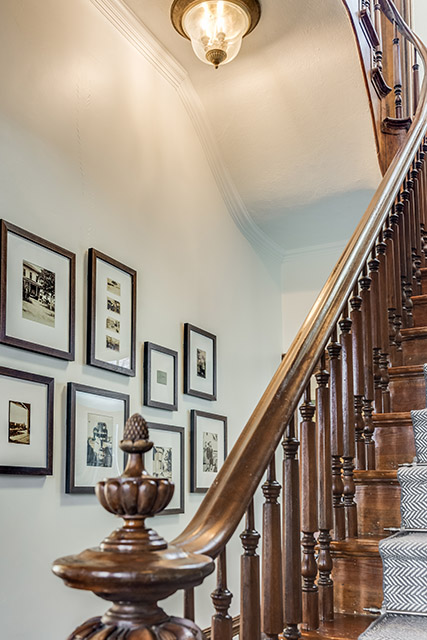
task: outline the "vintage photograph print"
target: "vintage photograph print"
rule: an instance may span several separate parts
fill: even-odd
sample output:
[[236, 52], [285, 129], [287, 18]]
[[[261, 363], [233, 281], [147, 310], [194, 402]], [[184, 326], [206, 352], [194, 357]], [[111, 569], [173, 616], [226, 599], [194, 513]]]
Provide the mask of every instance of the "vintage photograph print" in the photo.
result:
[[69, 383], [67, 390], [67, 453], [66, 476], [66, 493], [93, 493], [97, 482], [108, 477], [117, 477], [123, 472], [124, 464], [124, 453], [119, 449], [119, 444], [123, 437], [124, 426], [129, 414], [129, 396], [125, 394], [87, 386], [75, 383]]
[[144, 405], [151, 407], [173, 411], [177, 410], [178, 406], [178, 353], [165, 347], [149, 342], [144, 342]]
[[75, 302], [75, 254], [12, 224], [1, 220], [1, 251], [4, 268], [1, 272], [0, 319], [0, 342], [17, 347], [67, 360], [74, 360]]
[[191, 472], [190, 481], [191, 491], [197, 493], [204, 493], [209, 489], [227, 454], [227, 417], [202, 411], [191, 410], [191, 435], [190, 439], [191, 461]]
[[190, 395], [209, 400], [217, 400], [217, 354], [216, 337], [215, 335], [193, 325], [186, 323], [184, 326], [184, 393]]
[[53, 405], [54, 383], [53, 378], [7, 368], [0, 366], [0, 473], [7, 474], [52, 475], [53, 435]]
[[184, 513], [184, 428], [170, 425], [152, 423], [148, 423], [149, 433], [149, 438], [154, 444], [152, 449], [145, 454], [144, 459], [145, 467], [149, 474], [155, 477], [167, 479], [175, 485], [174, 493], [171, 501], [166, 509], [158, 515], [169, 515], [173, 514]]
[[89, 251], [88, 293], [88, 319], [87, 360], [88, 364], [129, 376], [135, 376], [136, 296], [136, 271], [122, 264], [116, 260], [92, 248]]

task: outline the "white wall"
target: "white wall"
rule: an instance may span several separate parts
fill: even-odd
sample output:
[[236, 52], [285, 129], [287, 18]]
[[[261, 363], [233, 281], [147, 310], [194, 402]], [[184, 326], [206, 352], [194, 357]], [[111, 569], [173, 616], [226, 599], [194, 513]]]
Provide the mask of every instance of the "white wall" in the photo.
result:
[[[227, 414], [232, 445], [281, 358], [280, 277], [272, 276], [234, 225], [218, 193], [191, 122], [173, 87], [120, 35], [91, 2], [83, 0], [2, 0], [0, 7], [0, 194], [0, 216], [77, 253], [76, 361], [70, 363], [0, 345], [0, 365], [55, 377], [54, 476], [48, 478], [0, 476], [0, 506], [2, 514], [0, 564], [0, 604], [2, 637], [14, 640], [30, 637], [45, 640], [65, 638], [78, 623], [105, 610], [107, 604], [88, 593], [68, 589], [49, 571], [53, 559], [98, 544], [118, 523], [99, 506], [95, 497], [64, 494], [66, 382], [75, 381], [131, 394], [131, 411], [142, 411], [147, 419], [185, 427], [188, 437], [191, 407]], [[85, 365], [85, 309], [87, 248], [93, 246], [138, 270], [137, 376], [132, 379]], [[182, 323], [189, 321], [218, 335], [218, 401], [214, 403], [180, 395], [178, 413], [142, 408], [141, 359], [143, 341], [149, 340], [179, 351], [182, 365]], [[186, 492], [186, 514], [157, 519], [155, 528], [170, 539], [181, 530], [202, 499]], [[206, 625], [212, 579], [205, 589], [202, 625]], [[186, 485], [188, 490], [189, 441], [186, 437]], [[231, 570], [231, 589], [237, 592], [237, 571]], [[234, 598], [233, 613], [238, 610], [238, 598]], [[180, 365], [179, 388], [183, 385]]]

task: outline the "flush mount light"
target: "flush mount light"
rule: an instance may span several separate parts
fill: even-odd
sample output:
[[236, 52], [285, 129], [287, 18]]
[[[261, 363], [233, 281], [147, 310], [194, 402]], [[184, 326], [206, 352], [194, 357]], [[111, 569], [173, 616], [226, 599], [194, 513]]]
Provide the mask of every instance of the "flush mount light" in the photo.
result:
[[259, 0], [174, 0], [171, 9], [171, 18], [173, 26], [184, 37], [190, 40], [194, 51], [197, 57], [206, 64], [212, 64], [216, 69], [221, 64], [227, 64], [236, 57], [240, 49], [243, 37], [252, 31], [260, 19], [261, 9]]

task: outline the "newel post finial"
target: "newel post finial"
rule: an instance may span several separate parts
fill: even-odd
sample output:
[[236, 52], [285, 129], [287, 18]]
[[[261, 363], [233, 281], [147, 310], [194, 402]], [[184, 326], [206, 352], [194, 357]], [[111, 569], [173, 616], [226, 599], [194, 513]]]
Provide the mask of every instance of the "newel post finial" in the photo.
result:
[[143, 455], [153, 447], [145, 420], [136, 413], [127, 420], [120, 448], [129, 455], [126, 468], [121, 476], [99, 482], [96, 488], [96, 494], [102, 506], [108, 511], [124, 519], [124, 524], [103, 540], [98, 548], [85, 550], [78, 555], [61, 558], [54, 563], [53, 570], [70, 587], [89, 590], [114, 604], [102, 617], [89, 619], [71, 634], [68, 640], [102, 640], [107, 637], [111, 640], [125, 637], [131, 640], [159, 640], [166, 637], [172, 640], [202, 640], [201, 630], [192, 621], [168, 616], [156, 603], [180, 589], [187, 589], [199, 585], [214, 568], [214, 563], [209, 557], [190, 553], [170, 545], [153, 530], [145, 526], [145, 519], [156, 515], [168, 505], [173, 495], [174, 485], [166, 479], [151, 477], [144, 468]]

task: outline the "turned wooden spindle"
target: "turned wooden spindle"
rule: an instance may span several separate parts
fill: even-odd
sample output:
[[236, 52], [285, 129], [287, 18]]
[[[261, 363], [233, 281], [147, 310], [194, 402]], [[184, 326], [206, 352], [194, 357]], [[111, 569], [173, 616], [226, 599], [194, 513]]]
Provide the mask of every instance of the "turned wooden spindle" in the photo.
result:
[[399, 217], [399, 237], [400, 259], [401, 286], [402, 304], [402, 326], [409, 329], [411, 320], [409, 314], [409, 310], [412, 317], [412, 301], [407, 299], [408, 283], [408, 264], [406, 251], [408, 246], [405, 217], [405, 204], [403, 196], [404, 189], [402, 186], [402, 190], [398, 193], [398, 200], [396, 204], [396, 212]]
[[408, 234], [409, 244], [408, 261], [409, 259], [411, 270], [411, 284], [412, 288], [411, 295], [417, 295], [416, 271], [416, 267], [415, 263], [416, 259], [416, 234], [415, 213], [414, 190], [414, 182], [412, 178], [411, 171], [408, 171], [406, 180], [407, 200], [407, 211], [408, 215], [407, 217], [409, 228]]
[[229, 609], [233, 596], [227, 587], [226, 549], [224, 549], [217, 558], [217, 584], [216, 589], [212, 592], [211, 597], [215, 611], [215, 613], [212, 617], [211, 622], [211, 636], [212, 640], [232, 640], [233, 634], [232, 623], [232, 619], [229, 613]]
[[262, 549], [262, 561], [263, 565], [262, 578], [262, 630], [267, 638], [277, 639], [283, 628], [282, 578], [281, 527], [281, 510], [278, 500], [282, 486], [276, 479], [276, 471], [275, 458], [274, 454], [267, 470], [267, 478], [262, 487], [264, 497], [263, 514]]
[[374, 428], [372, 419], [374, 394], [373, 361], [372, 338], [371, 305], [371, 299], [370, 290], [371, 280], [368, 275], [366, 265], [359, 280], [362, 303], [361, 309], [362, 315], [363, 355], [363, 380], [364, 384], [363, 405], [364, 430], [365, 444], [365, 469], [375, 469], [375, 444], [372, 439]]
[[135, 414], [127, 420], [120, 448], [129, 455], [126, 469], [120, 477], [99, 482], [96, 487], [96, 496], [105, 510], [124, 519], [124, 525], [105, 538], [99, 547], [89, 549], [76, 556], [65, 557], [56, 561], [53, 568], [54, 573], [63, 579], [67, 586], [92, 591], [101, 598], [112, 601], [113, 605], [103, 616], [89, 619], [69, 636], [69, 640], [81, 640], [86, 637], [95, 640], [118, 640], [125, 637], [179, 640], [203, 640], [202, 631], [190, 620], [168, 616], [156, 603], [168, 597], [180, 589], [190, 589], [200, 584], [214, 569], [214, 562], [206, 556], [191, 553], [170, 545], [153, 530], [145, 527], [145, 519], [154, 516], [167, 507], [173, 495], [174, 485], [166, 479], [152, 477], [144, 470], [143, 455], [152, 448], [146, 423], [140, 415]]
[[317, 463], [316, 426], [313, 420], [315, 407], [311, 400], [310, 383], [305, 389], [303, 402], [300, 407], [302, 421], [300, 425], [301, 454], [301, 529], [303, 534], [302, 541], [302, 567], [301, 571], [303, 580], [302, 593], [302, 611], [303, 627], [307, 630], [316, 630], [319, 626], [319, 603], [318, 588], [315, 582], [317, 575], [317, 564], [315, 554], [315, 548], [316, 544], [315, 535], [318, 529], [317, 478]]
[[421, 237], [421, 251], [422, 267], [426, 266], [427, 235], [426, 228], [426, 211], [427, 203], [426, 180], [426, 154], [424, 150], [424, 145], [421, 145], [419, 156], [421, 165], [419, 177], [420, 181], [420, 215]]
[[342, 378], [343, 436], [343, 485], [344, 503], [346, 522], [346, 537], [351, 538], [357, 537], [357, 508], [354, 498], [355, 494], [354, 469], [355, 447], [355, 428], [354, 409], [353, 364], [352, 341], [351, 331], [352, 323], [348, 315], [348, 304], [346, 304], [344, 309], [342, 318], [339, 323], [341, 331], [340, 342], [341, 342]]
[[331, 460], [330, 415], [329, 389], [328, 387], [329, 375], [325, 368], [325, 356], [323, 355], [320, 361], [320, 368], [315, 375], [317, 383], [316, 394], [316, 412], [318, 436], [319, 484], [318, 483], [319, 527], [318, 546], [319, 544], [318, 563], [319, 576], [318, 580], [320, 616], [323, 621], [333, 620], [334, 614], [333, 582], [331, 578], [332, 566], [332, 558], [330, 548], [331, 538], [330, 531], [333, 527], [332, 485]]
[[374, 407], [376, 413], [382, 413], [382, 386], [380, 364], [381, 346], [380, 315], [379, 284], [379, 263], [375, 253], [375, 248], [373, 248], [371, 254], [371, 258], [368, 263], [369, 269], [369, 276], [371, 280], [371, 313], [372, 335], [372, 350], [374, 389]]
[[414, 63], [412, 67], [413, 75], [412, 82], [412, 86], [413, 112], [415, 115], [418, 105], [419, 101], [420, 89], [420, 79], [418, 59], [418, 53], [416, 48], [414, 48]]
[[386, 252], [387, 246], [383, 238], [383, 234], [381, 230], [376, 247], [378, 262], [379, 260], [379, 313], [380, 311], [379, 323], [381, 335], [381, 342], [380, 365], [382, 394], [383, 412], [386, 413], [390, 412], [389, 372], [388, 373], [389, 363], [389, 330], [387, 300], [387, 256]]
[[386, 263], [387, 272], [386, 276], [387, 284], [386, 298], [388, 322], [388, 341], [390, 357], [390, 362], [395, 364], [397, 347], [396, 340], [396, 330], [395, 319], [397, 307], [396, 298], [396, 283], [394, 259], [394, 230], [390, 222], [389, 216], [384, 229], [384, 241], [386, 245], [386, 254], [387, 258]]
[[395, 350], [393, 364], [395, 366], [401, 366], [403, 362], [402, 339], [401, 329], [402, 327], [402, 315], [403, 311], [402, 290], [401, 264], [400, 257], [401, 254], [400, 245], [401, 240], [400, 227], [401, 218], [398, 209], [399, 202], [396, 202], [393, 206], [390, 218], [390, 222], [393, 234], [393, 256], [394, 272], [392, 276], [394, 281], [395, 302], [396, 308], [394, 315], [394, 332]]
[[374, 23], [375, 29], [378, 39], [379, 44], [375, 47], [374, 62], [376, 67], [382, 72], [383, 66], [383, 53], [382, 30], [382, 17], [381, 6], [379, 2], [375, 1], [374, 4]]
[[400, 40], [396, 22], [395, 24], [393, 46], [393, 60], [394, 82], [395, 106], [395, 118], [403, 118], [402, 95], [402, 68], [401, 63]]
[[240, 637], [250, 640], [259, 640], [261, 632], [260, 617], [260, 570], [259, 557], [256, 551], [258, 546], [260, 535], [255, 528], [254, 502], [252, 497], [246, 513], [246, 520], [245, 529], [240, 536], [244, 552], [241, 558], [241, 584], [240, 607]]
[[364, 424], [362, 412], [364, 391], [363, 368], [363, 336], [361, 306], [362, 302], [361, 298], [358, 294], [358, 286], [356, 283], [350, 302], [351, 310], [352, 334], [353, 381], [354, 389], [354, 408], [355, 430], [356, 454], [356, 469], [365, 469], [365, 457]]
[[411, 217], [410, 192], [408, 188], [409, 180], [405, 179], [401, 195], [404, 207], [403, 212], [403, 221], [405, 233], [405, 241], [404, 254], [406, 263], [405, 268], [406, 273], [405, 290], [407, 324], [408, 329], [413, 327], [413, 305], [412, 301], [413, 287], [413, 273], [412, 242]]
[[411, 174], [411, 178], [413, 183], [412, 197], [414, 234], [414, 267], [415, 291], [417, 295], [421, 294], [422, 289], [421, 284], [421, 241], [420, 206], [419, 177], [420, 163], [417, 158], [413, 163]]
[[331, 341], [327, 348], [329, 356], [329, 371], [330, 375], [329, 382], [331, 443], [332, 475], [333, 513], [333, 539], [338, 541], [345, 539], [345, 516], [343, 496], [342, 461], [343, 450], [342, 395], [341, 346], [337, 341], [337, 329], [335, 328], [332, 334]]
[[190, 620], [195, 621], [195, 597], [194, 588], [190, 589], [184, 590], [184, 617]]
[[299, 445], [295, 432], [295, 420], [293, 416], [286, 429], [283, 441], [284, 456], [283, 465], [283, 478], [284, 492], [283, 501], [284, 505], [283, 512], [283, 546], [284, 550], [283, 567], [283, 577], [284, 588], [283, 592], [284, 616], [285, 627], [283, 631], [283, 637], [292, 640], [296, 640], [301, 636], [298, 626], [302, 619], [301, 563], [300, 541], [299, 465], [297, 456]]

